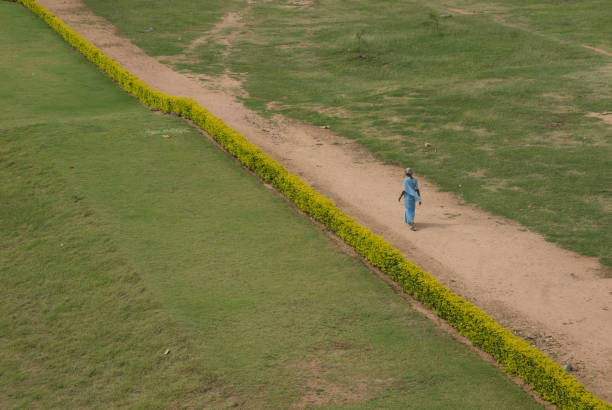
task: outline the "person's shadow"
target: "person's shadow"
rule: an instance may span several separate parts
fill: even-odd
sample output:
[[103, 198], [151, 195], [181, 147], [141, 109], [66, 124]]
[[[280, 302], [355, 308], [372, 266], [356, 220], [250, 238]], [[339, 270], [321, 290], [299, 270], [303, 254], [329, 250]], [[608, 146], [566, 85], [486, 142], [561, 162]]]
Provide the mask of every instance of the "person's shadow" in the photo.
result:
[[424, 230], [432, 228], [443, 228], [456, 224], [454, 224], [449, 221], [449, 223], [442, 223], [422, 222], [416, 222], [417, 231], [418, 230]]

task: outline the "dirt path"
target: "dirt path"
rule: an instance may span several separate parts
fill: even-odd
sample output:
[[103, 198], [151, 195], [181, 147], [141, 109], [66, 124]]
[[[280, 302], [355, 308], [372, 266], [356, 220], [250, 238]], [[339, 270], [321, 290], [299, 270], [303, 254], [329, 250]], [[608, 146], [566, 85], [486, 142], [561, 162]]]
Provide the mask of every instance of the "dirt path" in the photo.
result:
[[561, 364], [571, 364], [573, 374], [598, 396], [612, 403], [612, 279], [602, 276], [604, 269], [595, 259], [583, 257], [557, 247], [517, 224], [489, 214], [473, 207], [460, 205], [457, 197], [439, 191], [423, 177], [419, 178], [425, 204], [417, 209], [418, 232], [410, 232], [403, 223], [403, 206], [396, 201], [402, 186], [403, 173], [401, 168], [384, 165], [352, 141], [336, 136], [329, 130], [281, 118], [271, 122], [246, 109], [230, 93], [210, 90], [211, 85], [179, 74], [145, 54], [114, 29], [110, 23], [94, 14], [79, 0], [38, 0], [45, 6], [109, 55], [153, 87], [174, 95], [192, 97], [312, 186], [337, 203], [340, 208], [377, 233], [385, 236], [391, 243], [453, 290], [478, 305], [503, 325], [528, 340]]

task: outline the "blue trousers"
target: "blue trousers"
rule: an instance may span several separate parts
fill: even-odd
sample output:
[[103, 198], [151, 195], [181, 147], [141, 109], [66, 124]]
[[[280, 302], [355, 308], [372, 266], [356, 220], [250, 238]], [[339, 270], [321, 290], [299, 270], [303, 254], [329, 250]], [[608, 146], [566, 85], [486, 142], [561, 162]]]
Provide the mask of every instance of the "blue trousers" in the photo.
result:
[[404, 198], [405, 212], [405, 217], [404, 219], [405, 223], [411, 223], [414, 221], [415, 213], [415, 199], [411, 197], [406, 197], [408, 198]]

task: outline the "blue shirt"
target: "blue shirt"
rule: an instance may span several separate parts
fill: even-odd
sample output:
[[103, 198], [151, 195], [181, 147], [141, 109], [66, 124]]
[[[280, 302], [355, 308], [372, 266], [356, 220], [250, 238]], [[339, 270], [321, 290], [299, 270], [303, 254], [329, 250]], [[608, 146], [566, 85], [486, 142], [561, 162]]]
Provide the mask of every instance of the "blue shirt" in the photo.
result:
[[419, 196], [416, 191], [420, 188], [418, 188], [418, 183], [416, 178], [412, 178], [406, 177], [404, 180], [404, 191], [405, 199], [413, 200], [419, 202], [421, 202], [421, 198]]

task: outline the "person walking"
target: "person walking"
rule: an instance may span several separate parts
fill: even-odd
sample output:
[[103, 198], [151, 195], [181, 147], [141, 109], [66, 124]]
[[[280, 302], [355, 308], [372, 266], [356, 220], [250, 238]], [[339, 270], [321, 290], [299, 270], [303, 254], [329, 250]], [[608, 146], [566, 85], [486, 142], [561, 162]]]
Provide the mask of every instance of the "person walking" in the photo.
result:
[[419, 189], [417, 179], [413, 176], [413, 172], [411, 168], [406, 168], [405, 171], [406, 176], [404, 179], [403, 190], [398, 198], [398, 202], [401, 201], [402, 197], [404, 198], [405, 215], [404, 222], [410, 225], [412, 231], [417, 231], [414, 220], [415, 214], [415, 202], [418, 202], [420, 206], [422, 203], [421, 195]]

